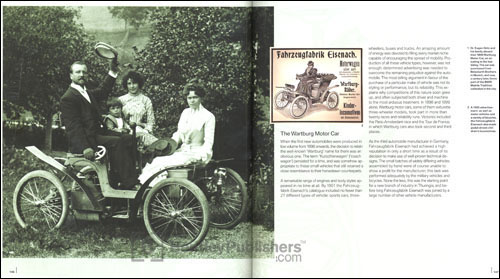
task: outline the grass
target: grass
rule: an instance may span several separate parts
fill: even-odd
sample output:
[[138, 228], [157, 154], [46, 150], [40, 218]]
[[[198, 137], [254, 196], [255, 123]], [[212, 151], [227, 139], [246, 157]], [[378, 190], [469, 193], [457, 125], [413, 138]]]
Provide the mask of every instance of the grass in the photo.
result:
[[[32, 170], [49, 168], [24, 149], [4, 148], [2, 173], [3, 227], [3, 257], [42, 258], [133, 258], [137, 259], [146, 258], [252, 258], [252, 239], [261, 243], [273, 244], [273, 232], [265, 230], [264, 227], [247, 222], [241, 224], [230, 230], [211, 228], [203, 242], [192, 251], [174, 251], [161, 248], [150, 238], [141, 218], [133, 223], [122, 220], [113, 219], [97, 222], [77, 221], [69, 215], [65, 225], [59, 230], [37, 232], [21, 228], [14, 217], [12, 205], [13, 192], [18, 180], [28, 172]], [[259, 251], [253, 256], [264, 257], [271, 257], [270, 253]]]
[[[104, 222], [86, 222], [70, 220], [70, 224], [59, 230], [39, 232], [20, 228], [18, 224], [11, 224], [4, 226], [4, 257], [41, 258], [131, 258], [135, 259], [152, 258], [252, 258], [252, 247], [252, 223], [243, 223], [231, 230], [223, 230], [211, 227], [205, 239], [194, 251], [174, 251], [160, 247], [150, 238], [142, 222], [131, 223], [121, 220], [111, 220]], [[260, 226], [253, 228], [263, 234], [272, 242], [272, 232], [265, 232]]]

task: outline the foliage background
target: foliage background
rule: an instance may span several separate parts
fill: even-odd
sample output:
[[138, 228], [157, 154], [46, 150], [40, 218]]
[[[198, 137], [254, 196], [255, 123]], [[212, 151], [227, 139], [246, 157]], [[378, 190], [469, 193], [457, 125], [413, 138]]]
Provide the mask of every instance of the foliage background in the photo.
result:
[[8, 6], [3, 9], [3, 90], [8, 99], [3, 99], [5, 116], [15, 117], [23, 109], [31, 111], [38, 123], [45, 127], [45, 137], [44, 148], [52, 150], [52, 115], [58, 111], [59, 99], [68, 87], [69, 82], [69, 66], [75, 61], [79, 60], [87, 63], [90, 72], [91, 84], [95, 84], [102, 76], [104, 72], [104, 61], [95, 58], [93, 53], [94, 39], [85, 32], [83, 26], [75, 23], [75, 19], [80, 15], [80, 10], [76, 8], [56, 7], [40, 7]]
[[[231, 165], [249, 184], [254, 203], [252, 216], [255, 223], [262, 223], [272, 229], [274, 221], [273, 208], [273, 130], [269, 122], [269, 89], [269, 48], [273, 43], [273, 13], [273, 8], [214, 8], [184, 7], [180, 8], [162, 7], [151, 11], [150, 17], [152, 33], [149, 41], [144, 49], [136, 52], [136, 69], [147, 78], [143, 91], [153, 101], [157, 126], [156, 133], [161, 136], [171, 136], [176, 129], [179, 116], [187, 104], [181, 93], [184, 85], [194, 79], [205, 87], [207, 94], [202, 101], [203, 105], [215, 115], [217, 121], [214, 148], [214, 159], [235, 158]], [[123, 89], [118, 89], [118, 95], [126, 93]]]
[[[17, 226], [12, 211], [12, 192], [18, 180], [30, 170], [47, 168], [22, 148], [26, 145], [35, 144], [49, 154], [51, 149], [67, 151], [66, 135], [62, 129], [52, 130], [51, 117], [58, 109], [59, 100], [69, 85], [69, 66], [73, 61], [82, 60], [88, 65], [91, 87], [97, 85], [107, 72], [106, 60], [96, 58], [93, 47], [98, 40], [118, 45], [121, 64], [132, 63], [146, 78], [144, 93], [152, 99], [157, 120], [156, 133], [160, 136], [170, 136], [175, 131], [180, 113], [188, 105], [180, 93], [187, 82], [193, 79], [205, 86], [208, 93], [202, 104], [215, 115], [217, 120], [214, 153], [214, 159], [235, 158], [230, 167], [240, 173], [248, 183], [253, 205], [249, 217], [254, 224], [263, 224], [267, 230], [272, 229], [274, 224], [273, 205], [273, 132], [268, 113], [269, 57], [269, 48], [273, 43], [273, 8], [174, 8], [162, 7], [149, 9], [143, 25], [120, 33], [115, 31], [104, 34], [94, 30], [86, 30], [79, 22], [81, 9], [73, 7], [5, 7], [3, 16], [4, 70], [3, 74], [2, 157], [4, 236], [4, 256], [60, 255], [57, 249], [73, 249], [64, 244], [64, 232], [56, 237], [39, 237], [21, 232]], [[85, 242], [85, 236], [89, 234], [99, 234], [101, 224], [86, 225], [91, 230], [80, 235], [70, 227], [71, 234], [77, 234], [70, 246]], [[6, 119], [16, 119], [24, 111], [32, 112], [35, 120], [31, 125], [7, 123]], [[119, 96], [125, 93], [121, 85], [122, 71], [111, 95]], [[103, 256], [102, 252], [117, 245], [111, 238], [109, 243], [104, 241], [103, 250], [94, 256]], [[28, 243], [16, 240], [20, 234], [35, 241]], [[144, 40], [149, 31], [150, 35], [143, 47], [138, 48], [134, 45]], [[92, 256], [92, 249], [82, 252], [78, 256]], [[272, 236], [259, 229], [266, 239], [272, 240]], [[16, 255], [17, 246], [28, 251]], [[237, 229], [235, 241], [241, 237]], [[55, 152], [59, 157], [65, 153]]]

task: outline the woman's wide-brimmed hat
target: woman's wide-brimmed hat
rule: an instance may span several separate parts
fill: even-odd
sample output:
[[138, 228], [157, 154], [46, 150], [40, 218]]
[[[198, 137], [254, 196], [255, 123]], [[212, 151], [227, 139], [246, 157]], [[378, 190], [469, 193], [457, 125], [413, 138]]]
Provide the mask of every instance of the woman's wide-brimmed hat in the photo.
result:
[[98, 42], [95, 46], [95, 51], [98, 56], [107, 59], [113, 59], [117, 57], [118, 55], [118, 53], [116, 49], [112, 46], [108, 44], [102, 42]]
[[161, 156], [168, 156], [172, 154], [176, 151], [177, 147], [177, 142], [174, 140], [170, 138], [164, 138], [156, 141], [147, 147], [146, 151], [149, 152], [159, 152]]

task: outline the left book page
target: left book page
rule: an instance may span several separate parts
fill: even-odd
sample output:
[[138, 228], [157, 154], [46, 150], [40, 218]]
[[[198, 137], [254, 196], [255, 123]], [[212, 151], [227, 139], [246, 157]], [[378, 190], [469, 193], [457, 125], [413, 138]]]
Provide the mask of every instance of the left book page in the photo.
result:
[[[36, 6], [2, 2], [3, 87], [2, 92], [2, 277], [53, 276], [77, 277], [86, 276], [186, 276], [252, 277], [252, 227], [258, 227], [262, 235], [272, 240], [273, 230], [253, 225], [251, 215], [251, 120], [253, 56], [252, 11], [250, 2], [239, 3], [239, 7], [221, 7], [209, 2], [202, 7], [137, 6], [134, 2], [127, 6], [60, 6]], [[68, 134], [64, 115], [60, 114], [59, 101], [68, 88], [82, 88], [91, 92], [108, 74], [110, 57], [118, 57], [119, 71], [109, 99], [97, 105], [102, 113], [111, 115], [121, 109], [114, 118], [132, 120], [142, 128], [136, 139], [140, 150], [131, 149], [138, 175], [146, 164], [178, 168], [164, 172], [155, 178], [151, 174], [138, 191], [120, 189], [112, 170], [113, 164], [113, 145], [106, 146], [107, 153], [102, 161], [87, 161], [81, 157], [69, 161], [67, 153], [72, 142]], [[147, 147], [158, 139], [168, 143], [169, 150], [162, 144], [155, 144], [148, 154]], [[75, 65], [87, 70], [79, 77]], [[174, 153], [171, 137], [178, 146]], [[145, 113], [152, 106], [153, 117]], [[88, 121], [82, 113], [82, 126]]]

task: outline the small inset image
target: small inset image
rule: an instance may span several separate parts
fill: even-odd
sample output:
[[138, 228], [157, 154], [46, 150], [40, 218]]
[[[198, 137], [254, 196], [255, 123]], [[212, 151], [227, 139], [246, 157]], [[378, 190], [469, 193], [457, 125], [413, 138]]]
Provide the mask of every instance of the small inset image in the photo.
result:
[[363, 117], [362, 102], [362, 48], [337, 49], [339, 48], [316, 49], [271, 48], [271, 119], [271, 123], [288, 122], [362, 122]]

